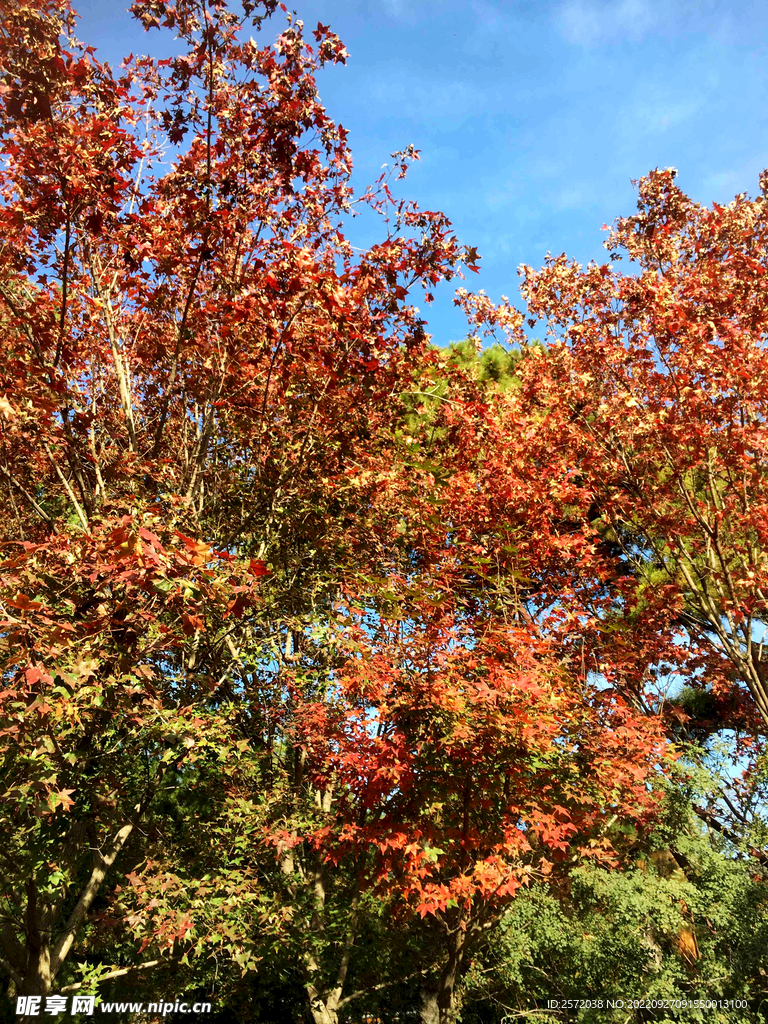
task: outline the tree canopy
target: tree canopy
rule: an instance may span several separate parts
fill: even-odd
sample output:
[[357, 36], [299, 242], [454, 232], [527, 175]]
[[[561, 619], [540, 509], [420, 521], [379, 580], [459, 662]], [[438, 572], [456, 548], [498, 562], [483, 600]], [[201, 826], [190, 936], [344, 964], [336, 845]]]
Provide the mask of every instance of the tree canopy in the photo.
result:
[[[543, 989], [518, 987], [547, 955], [546, 915], [556, 905], [575, 970], [557, 991], [574, 991], [586, 976], [583, 925], [618, 979], [629, 979], [631, 962], [659, 965], [657, 992], [700, 991], [700, 961], [749, 960], [752, 982], [721, 991], [762, 999], [757, 955], [744, 935], [707, 943], [695, 930], [723, 905], [762, 908], [765, 835], [761, 812], [766, 704], [762, 629], [766, 589], [762, 498], [765, 256], [762, 199], [702, 211], [659, 170], [640, 182], [640, 214], [618, 222], [609, 244], [640, 264], [639, 274], [558, 259], [524, 276], [525, 313], [459, 289], [472, 336], [446, 349], [433, 345], [415, 299], [479, 266], [476, 250], [460, 245], [447, 218], [398, 196], [414, 149], [403, 151], [364, 194], [354, 195], [346, 134], [319, 102], [315, 72], [347, 57], [341, 41], [322, 23], [312, 33], [281, 4], [137, 0], [131, 10], [146, 28], [175, 33], [181, 53], [169, 60], [129, 56], [118, 75], [74, 36], [74, 12], [65, 0], [23, 0], [0, 13], [0, 222], [0, 469], [6, 514], [0, 524], [0, 758], [0, 962], [9, 998], [76, 992], [151, 992], [170, 983], [220, 995], [232, 1019], [341, 1021], [366, 1012], [447, 1024], [475, 1003], [545, 1015]], [[348, 242], [348, 221], [363, 207], [379, 217], [380, 241], [361, 251]], [[636, 922], [611, 938], [594, 923], [596, 905]], [[730, 741], [742, 777], [716, 770], [714, 741]], [[504, 964], [482, 982], [493, 936]], [[501, 330], [512, 343], [482, 349], [479, 334]], [[525, 321], [545, 320], [550, 338], [532, 343]], [[722, 899], [706, 887], [711, 876], [730, 888]]]

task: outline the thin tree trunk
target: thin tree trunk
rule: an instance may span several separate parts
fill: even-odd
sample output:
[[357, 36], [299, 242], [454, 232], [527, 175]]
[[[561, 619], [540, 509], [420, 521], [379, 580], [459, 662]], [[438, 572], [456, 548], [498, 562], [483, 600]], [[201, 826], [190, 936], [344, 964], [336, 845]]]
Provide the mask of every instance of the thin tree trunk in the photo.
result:
[[47, 907], [40, 905], [39, 896], [35, 879], [27, 880], [25, 887], [27, 899], [25, 918], [26, 944], [26, 967], [23, 980], [23, 994], [46, 996], [50, 992], [52, 983], [51, 966], [50, 934]]

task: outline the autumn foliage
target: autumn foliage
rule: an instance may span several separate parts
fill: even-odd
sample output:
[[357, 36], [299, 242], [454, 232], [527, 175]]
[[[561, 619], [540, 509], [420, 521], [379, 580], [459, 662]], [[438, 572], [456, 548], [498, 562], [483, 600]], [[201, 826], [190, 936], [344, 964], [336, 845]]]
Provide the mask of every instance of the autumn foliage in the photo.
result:
[[[559, 879], [584, 861], [615, 869], [642, 839], [659, 803], [651, 781], [664, 770], [672, 728], [652, 683], [664, 664], [696, 677], [705, 664], [737, 720], [755, 723], [753, 704], [729, 697], [742, 680], [762, 715], [768, 706], [754, 630], [765, 600], [763, 465], [763, 205], [742, 198], [728, 210], [699, 211], [659, 171], [641, 184], [641, 215], [619, 222], [611, 242], [642, 264], [640, 276], [555, 260], [523, 284], [531, 318], [547, 318], [559, 339], [545, 350], [529, 344], [522, 314], [460, 291], [474, 328], [504, 326], [522, 351], [511, 388], [498, 387], [431, 345], [414, 299], [478, 264], [442, 215], [398, 198], [395, 187], [416, 152], [406, 150], [364, 195], [353, 195], [346, 133], [318, 101], [314, 72], [346, 58], [341, 41], [322, 23], [311, 34], [280, 5], [136, 1], [132, 13], [146, 26], [176, 33], [182, 53], [169, 61], [130, 56], [117, 74], [74, 38], [74, 15], [65, 0], [38, 0], [4, 7], [0, 29], [3, 162], [0, 172], [0, 479], [2, 483], [0, 790], [1, 966], [19, 994], [94, 987], [133, 972], [223, 962], [246, 974], [289, 946], [314, 1019], [325, 1022], [380, 981], [355, 964], [355, 945], [375, 897], [399, 928], [440, 927], [432, 955], [419, 969], [440, 1020], [448, 1020], [471, 949], [523, 887]], [[362, 206], [380, 217], [381, 241], [361, 253], [346, 240], [345, 223]], [[273, 44], [252, 38], [272, 14], [287, 23]]]
[[550, 441], [566, 449], [589, 510], [589, 520], [613, 547], [633, 581], [645, 614], [656, 608], [658, 643], [668, 630], [684, 634], [691, 658], [731, 724], [761, 731], [768, 716], [764, 639], [766, 602], [765, 407], [766, 254], [765, 175], [756, 201], [739, 195], [729, 207], [700, 208], [675, 185], [675, 170], [655, 171], [639, 183], [638, 214], [618, 220], [605, 244], [616, 261], [626, 258], [635, 266], [622, 273], [616, 263], [581, 267], [563, 257], [552, 258], [540, 272], [524, 267], [522, 289], [531, 323], [544, 322], [550, 337], [546, 359], [529, 360], [525, 397], [548, 404], [543, 430]]

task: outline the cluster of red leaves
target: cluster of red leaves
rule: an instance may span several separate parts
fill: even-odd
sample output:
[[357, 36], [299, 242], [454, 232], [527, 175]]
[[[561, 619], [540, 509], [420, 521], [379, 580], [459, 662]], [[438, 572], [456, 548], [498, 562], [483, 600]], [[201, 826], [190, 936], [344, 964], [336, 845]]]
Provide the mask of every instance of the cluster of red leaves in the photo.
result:
[[646, 781], [663, 755], [665, 740], [658, 723], [631, 711], [615, 694], [596, 691], [557, 664], [557, 645], [547, 641], [534, 626], [494, 630], [474, 639], [443, 615], [438, 625], [404, 632], [400, 623], [369, 637], [364, 629], [348, 624], [343, 637], [355, 646], [334, 678], [332, 698], [318, 701], [303, 696], [301, 682], [295, 682], [295, 729], [309, 755], [308, 770], [319, 792], [333, 790], [336, 803], [332, 823], [325, 823], [307, 836], [334, 863], [355, 859], [369, 862], [373, 883], [387, 891], [396, 890], [423, 914], [459, 904], [468, 909], [475, 901], [498, 903], [513, 895], [520, 885], [549, 874], [553, 864], [588, 855], [613, 866], [618, 855], [608, 834], [612, 816], [643, 825], [654, 806]]
[[[659, 638], [685, 627], [702, 678], [719, 700], [731, 703], [731, 722], [754, 730], [768, 715], [762, 651], [768, 577], [765, 488], [768, 358], [764, 341], [768, 319], [767, 251], [768, 231], [764, 194], [753, 200], [739, 195], [729, 207], [699, 208], [674, 184], [675, 171], [656, 171], [640, 183], [639, 214], [618, 221], [606, 244], [619, 259], [623, 250], [640, 269], [636, 274], [621, 273], [614, 264], [582, 268], [559, 256], [538, 272], [525, 267], [523, 290], [532, 319], [544, 319], [552, 336], [546, 359], [530, 360], [522, 397], [548, 404], [542, 424], [543, 444], [555, 440], [566, 451], [592, 510], [593, 522], [611, 535], [629, 569], [644, 563], [652, 569], [643, 593], [644, 613]], [[733, 693], [734, 683], [748, 686], [753, 701], [746, 703]]]

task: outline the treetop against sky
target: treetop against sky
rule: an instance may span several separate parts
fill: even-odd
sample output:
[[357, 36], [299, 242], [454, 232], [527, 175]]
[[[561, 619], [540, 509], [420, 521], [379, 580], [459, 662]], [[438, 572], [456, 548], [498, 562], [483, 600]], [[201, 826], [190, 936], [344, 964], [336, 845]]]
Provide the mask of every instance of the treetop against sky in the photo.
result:
[[[424, 209], [443, 210], [451, 219], [461, 242], [478, 247], [484, 271], [470, 283], [497, 299], [517, 292], [516, 269], [520, 263], [541, 266], [547, 251], [564, 252], [581, 261], [606, 259], [600, 227], [635, 206], [631, 181], [657, 167], [678, 167], [680, 187], [698, 203], [727, 202], [738, 192], [756, 194], [758, 173], [768, 164], [765, 49], [768, 13], [757, 1], [734, 4], [721, 0], [617, 0], [559, 0], [504, 2], [484, 0], [299, 0], [293, 5], [310, 28], [320, 19], [339, 35], [349, 51], [347, 67], [329, 67], [318, 76], [320, 95], [331, 117], [347, 127], [355, 164], [353, 183], [358, 191], [376, 178], [390, 153], [412, 144], [421, 151], [421, 162], [411, 169], [406, 192]], [[128, 52], [174, 46], [168, 33], [144, 34], [121, 0], [81, 0], [79, 36], [98, 48], [99, 56], [117, 65]], [[464, 336], [465, 318], [452, 304], [454, 283], [439, 286], [434, 306], [422, 309], [439, 344]], [[375, 233], [360, 220], [358, 245], [369, 245]]]

